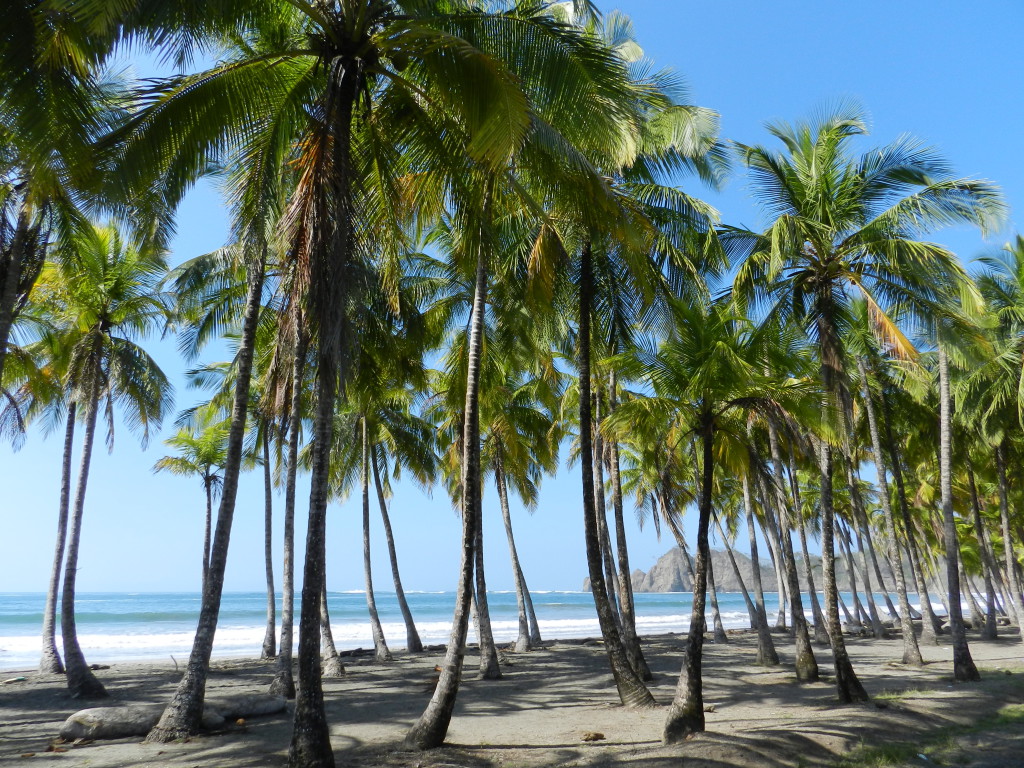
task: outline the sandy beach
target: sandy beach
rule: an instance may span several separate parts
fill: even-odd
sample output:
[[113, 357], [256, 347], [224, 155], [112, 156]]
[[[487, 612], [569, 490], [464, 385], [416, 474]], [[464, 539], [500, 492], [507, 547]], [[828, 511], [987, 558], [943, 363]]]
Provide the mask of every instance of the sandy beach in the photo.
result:
[[[679, 766], [767, 766], [924, 765], [1019, 766], [1024, 745], [1024, 647], [1011, 635], [994, 642], [972, 642], [972, 652], [984, 677], [980, 684], [953, 684], [949, 643], [923, 650], [928, 663], [922, 670], [899, 665], [900, 640], [848, 639], [856, 669], [873, 699], [871, 705], [837, 706], [830, 681], [831, 660], [826, 648], [814, 649], [827, 681], [799, 686], [788, 665], [793, 660], [783, 634], [777, 637], [784, 666], [768, 669], [755, 666], [753, 637], [734, 631], [728, 645], [706, 645], [704, 674], [708, 732], [682, 746], [667, 748], [659, 744], [665, 709], [626, 710], [619, 706], [600, 641], [556, 641], [527, 654], [504, 653], [502, 681], [476, 680], [475, 656], [471, 656], [446, 748], [427, 753], [400, 752], [401, 738], [427, 702], [440, 652], [398, 656], [393, 664], [374, 664], [372, 657], [349, 656], [345, 677], [324, 681], [333, 743], [338, 765], [392, 765], [422, 768], [449, 766]], [[291, 711], [231, 725], [227, 730], [172, 745], [144, 745], [138, 738], [80, 744], [54, 744], [59, 727], [70, 714], [89, 705], [69, 699], [61, 677], [7, 672], [5, 679], [24, 676], [26, 680], [0, 685], [0, 765], [49, 765], [124, 768], [130, 766], [198, 766], [202, 768], [283, 765], [290, 735]], [[112, 695], [108, 705], [165, 701], [180, 677], [170, 662], [163, 664], [115, 664], [99, 673]], [[273, 661], [215, 660], [207, 692], [211, 697], [264, 691], [272, 675]], [[662, 635], [647, 640], [645, 649], [656, 678], [651, 687], [660, 705], [670, 703], [684, 646], [682, 635]], [[598, 741], [583, 741], [588, 733], [602, 735]]]

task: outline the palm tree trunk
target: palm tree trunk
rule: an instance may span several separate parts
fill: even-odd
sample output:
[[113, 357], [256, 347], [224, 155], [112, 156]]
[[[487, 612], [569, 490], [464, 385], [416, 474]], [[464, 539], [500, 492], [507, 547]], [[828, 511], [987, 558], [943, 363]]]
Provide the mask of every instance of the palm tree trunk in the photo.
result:
[[593, 423], [594, 484], [595, 482], [594, 494], [605, 575], [611, 605], [621, 637], [624, 635], [619, 597], [620, 593], [607, 519], [605, 487], [603, 472], [604, 441], [599, 429], [601, 418], [601, 401], [599, 392], [593, 395]]
[[4, 279], [0, 285], [0, 381], [2, 379], [9, 339], [15, 316], [22, 276], [22, 268], [29, 231], [29, 220], [24, 206], [19, 213], [6, 264], [1, 264], [4, 268]]
[[62, 462], [61, 484], [57, 530], [57, 538], [44, 611], [42, 633], [42, 650], [39, 671], [45, 674], [63, 674], [65, 670], [55, 643], [56, 605], [61, 573], [66, 545], [71, 484], [73, 445], [77, 405], [73, 401], [68, 404]]
[[[833, 654], [838, 698], [843, 703], [867, 700], [867, 695], [855, 673], [847, 652], [839, 619], [834, 547], [835, 533], [835, 514], [833, 494], [834, 466], [831, 446], [826, 442], [822, 442], [819, 449], [820, 479], [820, 502], [822, 521], [822, 550], [824, 589], [829, 638]], [[833, 302], [832, 284], [825, 284], [819, 289], [817, 326], [821, 367], [821, 378], [826, 398], [834, 403], [844, 401], [841, 391], [846, 386], [843, 364], [844, 357], [835, 322], [836, 313]]]
[[846, 560], [847, 574], [849, 580], [853, 610], [853, 620], [851, 624], [852, 628], [858, 631], [863, 630], [863, 620], [867, 615], [860, 601], [857, 586], [857, 569], [853, 557], [850, 541], [841, 520], [837, 520], [835, 525], [836, 535], [839, 540], [841, 549]]
[[209, 573], [211, 554], [212, 520], [212, 495], [211, 478], [205, 476], [204, 481], [204, 488], [206, 500], [206, 508], [204, 526], [203, 560], [202, 567], [202, 579], [201, 583], [204, 590], [209, 578]]
[[99, 364], [97, 360], [92, 373], [89, 398], [86, 404], [85, 427], [77, 488], [72, 509], [62, 592], [61, 626], [67, 684], [71, 697], [84, 699], [107, 697], [107, 692], [88, 666], [78, 642], [75, 617], [75, 594], [82, 521], [99, 405], [100, 377]]
[[[618, 574], [619, 602], [621, 609], [624, 645], [631, 665], [645, 682], [654, 678], [643, 654], [636, 628], [636, 612], [629, 563], [627, 542], [624, 521], [624, 511], [618, 443], [613, 440], [609, 445], [610, 465]], [[612, 399], [612, 409], [615, 405], [615, 392], [616, 382], [613, 374], [611, 385]]]
[[274, 658], [276, 654], [276, 593], [274, 581], [272, 536], [273, 502], [273, 493], [270, 464], [269, 433], [269, 425], [264, 423], [263, 448], [265, 511], [264, 530], [264, 551], [267, 597], [267, 621], [265, 635], [262, 646], [261, 658], [266, 659]]
[[316, 397], [313, 424], [310, 494], [299, 629], [297, 692], [292, 735], [287, 761], [288, 768], [332, 768], [335, 764], [324, 706], [318, 624], [325, 587], [326, 549], [326, 514], [330, 488], [330, 462], [334, 431], [334, 413], [339, 384], [345, 382], [347, 298], [355, 239], [353, 220], [352, 121], [359, 94], [359, 75], [349, 58], [333, 57], [325, 74], [329, 89], [323, 98], [329, 114], [325, 116], [331, 132], [331, 154], [321, 169], [331, 181], [315, 194], [313, 205], [318, 222], [311, 230], [309, 289], [306, 298], [317, 348]]
[[342, 677], [346, 671], [334, 642], [326, 586], [325, 584], [321, 591], [319, 614], [319, 648], [322, 667], [322, 677]]
[[762, 506], [764, 517], [764, 522], [767, 527], [763, 528], [765, 542], [768, 546], [770, 560], [775, 572], [778, 607], [775, 628], [785, 628], [786, 596], [786, 579], [784, 575], [782, 559], [779, 549], [779, 542], [777, 536], [777, 527], [768, 518], [772, 514], [768, 496], [762, 486], [761, 490]]
[[219, 613], [229, 543], [241, 466], [255, 339], [265, 271], [266, 254], [262, 253], [249, 272], [249, 281], [242, 332], [237, 355], [237, 374], [225, 462], [221, 501], [211, 552], [209, 579], [204, 586], [198, 625], [186, 671], [161, 719], [147, 737], [147, 742], [164, 743], [196, 734], [200, 731], [206, 680]]
[[981, 627], [981, 640], [995, 640], [998, 635], [996, 616], [995, 593], [993, 578], [994, 569], [983, 522], [973, 466], [968, 458], [967, 466], [972, 508], [972, 516], [975, 533], [981, 557], [986, 601], [986, 608], [984, 614], [984, 621]]
[[591, 371], [592, 253], [589, 240], [582, 249], [579, 292], [578, 364], [580, 421], [579, 426], [580, 453], [583, 493], [584, 534], [591, 589], [606, 650], [621, 702], [628, 707], [650, 707], [656, 705], [653, 696], [629, 662], [617, 625], [603, 573], [602, 552], [600, 529], [594, 492], [594, 456], [592, 440]]
[[958, 574], [961, 587], [961, 595], [967, 597], [970, 610], [970, 619], [972, 628], [982, 630], [984, 629], [985, 621], [985, 614], [976, 598], [963, 564], [962, 552], [958, 564]]
[[494, 680], [502, 677], [490, 620], [484, 570], [483, 529], [481, 517], [481, 523], [477, 528], [477, 540], [475, 550], [475, 589], [477, 620], [479, 637], [479, 672], [481, 679]]
[[694, 734], [705, 730], [705, 719], [702, 692], [702, 673], [701, 669], [704, 634], [708, 563], [710, 559], [708, 533], [712, 511], [713, 455], [713, 427], [709, 424], [702, 429], [702, 476], [697, 537], [697, 552], [690, 626], [684, 663], [663, 732], [663, 743], [668, 744], [680, 743]]
[[755, 593], [756, 627], [758, 639], [757, 663], [766, 666], [779, 664], [779, 658], [773, 641], [768, 623], [764, 601], [764, 597], [755, 527], [749, 475], [744, 473], [742, 481], [744, 509], [746, 520]]
[[407, 641], [406, 650], [411, 653], [421, 653], [423, 649], [422, 643], [414, 622], [403, 588], [399, 571], [397, 555], [394, 538], [383, 490], [376, 454], [371, 450], [371, 465], [373, 472], [375, 487], [384, 529], [397, 601], [406, 627]]
[[828, 633], [833, 656], [838, 698], [842, 704], [868, 700], [867, 694], [856, 675], [848, 656], [839, 619], [838, 596], [836, 581], [834, 544], [835, 538], [835, 523], [832, 490], [833, 469], [831, 447], [823, 442], [820, 448], [822, 526], [822, 549], [824, 593]]
[[709, 554], [707, 565], [708, 567], [708, 574], [707, 578], [709, 594], [712, 607], [712, 612], [714, 639], [714, 644], [728, 644], [728, 638], [721, 617], [718, 603], [713, 566], [713, 559]]
[[[406, 748], [421, 750], [436, 748], [444, 742], [454, 709], [464, 660], [473, 589], [477, 532], [482, 520], [477, 512], [481, 507], [479, 401], [479, 386], [487, 286], [486, 258], [482, 243], [478, 251], [467, 355], [467, 381], [463, 431], [462, 479], [463, 483], [463, 521], [461, 559], [451, 633], [434, 693], [424, 712], [407, 734], [404, 741]], [[484, 207], [486, 212], [489, 196], [485, 196]]]
[[759, 624], [759, 616], [757, 608], [750, 596], [735, 556], [734, 549], [725, 530], [722, 526], [721, 522], [716, 516], [714, 523], [718, 534], [722, 539], [723, 545], [739, 587], [747, 609], [751, 629], [757, 631]]
[[[799, 578], [792, 546], [791, 532], [795, 515], [789, 510], [784, 489], [783, 469], [776, 425], [773, 420], [769, 420], [769, 441], [775, 482], [773, 483], [778, 511], [779, 527], [778, 538], [780, 542], [787, 581], [790, 603], [791, 622], [793, 626], [796, 653], [795, 666], [798, 681], [811, 682], [819, 680], [819, 669], [813, 652], [800, 592]], [[768, 509], [765, 517], [769, 516]]]
[[1004, 446], [1001, 442], [995, 449], [995, 455], [997, 468], [1000, 508], [1000, 519], [1001, 531], [1004, 547], [1005, 571], [1011, 605], [1010, 609], [1021, 631], [1021, 637], [1024, 641], [1024, 604], [1021, 591], [1021, 585], [1018, 579], [1016, 564], [1016, 559], [1010, 527], [1008, 497], [1009, 493], [1006, 470], [1006, 458]]
[[514, 647], [516, 652], [525, 652], [531, 649], [530, 629], [525, 600], [525, 588], [514, 539], [501, 453], [502, 449], [498, 448], [495, 457], [494, 473], [510, 555], [513, 574], [517, 606], [518, 628], [518, 636]]
[[943, 345], [938, 343], [940, 403], [940, 473], [944, 538], [947, 561], [947, 582], [949, 595], [950, 621], [954, 652], [954, 678], [961, 681], [978, 680], [980, 676], [971, 656], [963, 622], [958, 568], [959, 554], [959, 545], [956, 532], [952, 495], [951, 452], [952, 448], [951, 423], [951, 397], [949, 387], [948, 359]]
[[830, 646], [827, 629], [827, 622], [824, 616], [819, 600], [813, 573], [813, 567], [807, 542], [806, 527], [804, 520], [801, 516], [797, 523], [797, 527], [801, 545], [801, 549], [808, 589], [812, 605], [812, 614], [814, 618], [814, 643], [824, 647]]
[[539, 622], [533, 604], [532, 597], [521, 568], [519, 572], [519, 577], [524, 586], [524, 598], [526, 603], [527, 615], [529, 626], [530, 638], [531, 646], [536, 648], [542, 643], [542, 639], [539, 628]]
[[888, 638], [888, 632], [882, 623], [875, 599], [871, 579], [873, 574], [878, 584], [878, 589], [883, 595], [891, 616], [895, 616], [896, 612], [887, 593], [875, 553], [863, 499], [860, 489], [860, 471], [851, 463], [847, 464], [854, 503], [853, 507], [854, 517], [852, 528], [855, 532], [862, 557], [862, 578], [865, 585], [865, 593], [875, 637]]
[[805, 522], [802, 512], [800, 488], [795, 468], [796, 464], [793, 446], [789, 445], [789, 459], [786, 469], [789, 480], [789, 485], [796, 525], [799, 536], [807, 586], [812, 608], [812, 614], [814, 622], [814, 643], [824, 647], [829, 646], [830, 642], [827, 634], [826, 621], [821, 608], [814, 578], [813, 565], [810, 557], [807, 539]]
[[858, 363], [864, 386], [864, 400], [870, 435], [872, 455], [874, 460], [879, 486], [879, 494], [882, 506], [889, 560], [891, 564], [899, 605], [900, 626], [903, 643], [903, 663], [918, 667], [923, 665], [923, 660], [915, 633], [898, 544], [888, 485], [887, 474], [888, 467], [881, 446], [880, 434], [866, 364], [863, 358], [859, 358]]
[[908, 559], [917, 590], [922, 618], [922, 630], [920, 642], [930, 645], [937, 645], [937, 635], [940, 625], [931, 605], [931, 600], [924, 577], [914, 537], [903, 474], [902, 461], [893, 436], [888, 403], [883, 389], [880, 395], [882, 423], [885, 433], [886, 446], [897, 491], [897, 497], [900, 508], [900, 518], [903, 524]]
[[[326, 511], [329, 489], [330, 446], [333, 440], [333, 431], [336, 377], [332, 361], [321, 360], [317, 368], [317, 398], [312, 437], [312, 473], [299, 627], [297, 693], [292, 735], [287, 765], [291, 768], [328, 768], [335, 765], [324, 707], [322, 680], [324, 672], [321, 653], [324, 622], [321, 615], [325, 610]], [[329, 633], [329, 620], [326, 626]]]
[[[868, 617], [875, 638], [888, 638], [888, 633], [881, 621], [880, 615], [875, 602], [871, 579], [871, 572], [868, 562], [869, 554], [865, 546], [865, 540], [858, 529], [860, 525], [858, 520], [863, 513], [863, 501], [860, 494], [857, 474], [853, 472], [847, 462], [848, 479], [854, 492], [850, 493], [854, 500], [853, 507], [853, 515], [854, 519], [847, 532], [847, 537], [852, 548], [853, 535], [856, 534], [858, 550], [861, 556], [859, 566], [863, 584]], [[866, 515], [864, 515], [864, 524], [866, 527]]]
[[370, 539], [369, 465], [369, 443], [366, 414], [362, 416], [361, 443], [362, 524], [363, 558], [365, 593], [374, 645], [376, 662], [393, 662], [393, 657], [387, 645], [376, 607], [372, 578], [372, 569]]
[[284, 696], [289, 699], [295, 699], [295, 688], [293, 670], [294, 586], [294, 524], [297, 474], [301, 420], [302, 383], [305, 365], [306, 349], [306, 336], [302, 329], [302, 319], [300, 315], [297, 324], [297, 335], [292, 366], [292, 387], [288, 415], [288, 447], [284, 521], [282, 591], [282, 618], [280, 651], [274, 678], [270, 686], [270, 693]]

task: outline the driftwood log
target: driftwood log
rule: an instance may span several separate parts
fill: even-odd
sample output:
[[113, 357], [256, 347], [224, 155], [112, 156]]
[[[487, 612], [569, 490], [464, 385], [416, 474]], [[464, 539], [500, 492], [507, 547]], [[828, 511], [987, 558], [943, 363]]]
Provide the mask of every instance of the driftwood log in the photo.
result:
[[[156, 725], [166, 705], [161, 704], [140, 704], [114, 707], [89, 708], [71, 715], [62, 726], [59, 733], [60, 737], [69, 741], [80, 739], [114, 739], [144, 736]], [[259, 694], [231, 697], [212, 697], [205, 702], [203, 717], [203, 728], [213, 730], [224, 726], [225, 722], [237, 719], [275, 714], [284, 711], [286, 704], [284, 697]]]

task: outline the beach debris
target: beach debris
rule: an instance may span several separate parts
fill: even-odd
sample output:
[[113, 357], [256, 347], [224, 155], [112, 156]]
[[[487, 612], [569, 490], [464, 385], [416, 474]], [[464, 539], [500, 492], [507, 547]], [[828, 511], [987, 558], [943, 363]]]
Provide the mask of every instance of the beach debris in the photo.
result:
[[105, 670], [111, 669], [109, 665], [98, 664], [94, 663], [89, 665], [89, 668], [94, 671]]
[[429, 694], [433, 694], [439, 682], [440, 676], [442, 669], [440, 665], [435, 665], [434, 670], [435, 674], [426, 680], [423, 687], [423, 692]]
[[708, 704], [704, 705], [703, 711], [706, 713], [712, 713], [716, 712], [716, 704]]
[[598, 732], [588, 732], [590, 731], [584, 733], [582, 737], [582, 741], [587, 742], [593, 742], [607, 739], [604, 733]]
[[6, 685], [25, 681], [28, 679], [22, 675], [17, 677], [9, 678], [2, 681], [2, 684]]
[[[60, 728], [60, 737], [70, 741], [80, 740], [111, 739], [144, 736], [156, 725], [165, 708], [165, 704], [152, 704], [115, 707], [101, 707], [82, 710], [70, 716]], [[210, 730], [222, 729], [226, 722], [252, 717], [274, 714], [284, 711], [286, 704], [284, 697], [261, 694], [232, 697], [213, 697], [206, 700], [202, 721], [203, 729]]]

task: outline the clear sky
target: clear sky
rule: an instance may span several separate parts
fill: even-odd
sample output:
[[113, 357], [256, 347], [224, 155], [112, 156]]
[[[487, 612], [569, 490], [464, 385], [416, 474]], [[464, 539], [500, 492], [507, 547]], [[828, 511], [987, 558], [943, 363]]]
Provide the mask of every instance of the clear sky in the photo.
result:
[[[939, 148], [962, 175], [992, 179], [1001, 184], [1012, 209], [1007, 229], [985, 242], [969, 229], [940, 232], [934, 237], [968, 259], [1007, 240], [1019, 228], [1024, 202], [1024, 157], [1018, 141], [1024, 120], [1024, 64], [1018, 40], [1024, 24], [1024, 5], [1017, 0], [982, 0], [969, 4], [952, 0], [861, 0], [855, 3], [835, 0], [720, 0], [714, 3], [685, 0], [624, 0], [599, 3], [603, 10], [620, 9], [633, 17], [641, 46], [659, 65], [675, 68], [688, 82], [693, 102], [721, 112], [723, 137], [746, 143], [769, 143], [764, 121], [802, 119], [840, 99], [854, 99], [870, 112], [873, 130], [863, 149], [910, 133]], [[154, 591], [199, 589], [203, 500], [198, 482], [151, 473], [152, 464], [165, 452], [158, 436], [144, 453], [126, 429], [120, 426], [112, 455], [97, 446], [89, 485], [78, 584], [83, 591]], [[62, 435], [44, 436], [34, 428], [21, 452], [0, 444], [0, 591], [45, 591], [54, 542]], [[536, 514], [512, 508], [519, 550], [528, 583], [535, 589], [579, 589], [585, 574], [578, 466], [545, 482]], [[412, 487], [399, 487], [390, 508], [407, 590], [454, 589], [458, 565], [459, 522], [441, 488], [430, 497]], [[263, 587], [262, 476], [252, 473], [242, 479], [226, 580], [227, 590], [258, 590]], [[215, 190], [202, 184], [182, 205], [172, 257], [174, 263], [223, 245], [228, 226]], [[358, 503], [332, 506], [328, 523], [328, 587], [334, 591], [362, 588]], [[489, 486], [485, 500], [488, 582], [492, 590], [513, 588], [495, 492]], [[682, 183], [719, 207], [726, 222], [755, 226], [762, 224], [741, 177], [735, 175], [722, 193], [703, 192], [692, 181]], [[170, 342], [150, 342], [151, 350], [175, 382], [179, 407], [191, 404], [197, 396], [184, 385], [184, 365]], [[629, 522], [632, 565], [647, 570], [670, 545]], [[390, 576], [374, 507], [375, 585], [389, 590]], [[281, 497], [275, 497], [276, 570], [280, 588]], [[298, 541], [304, 541], [305, 483], [299, 487]]]

